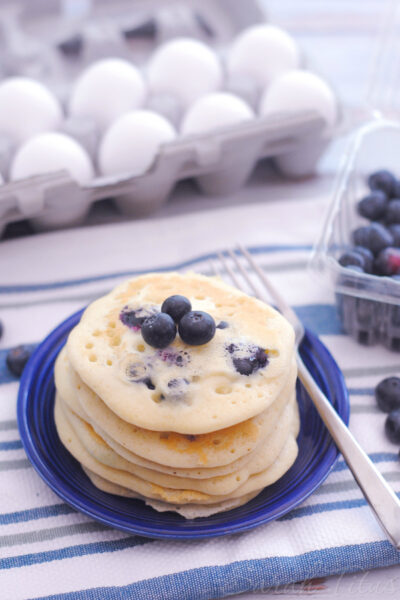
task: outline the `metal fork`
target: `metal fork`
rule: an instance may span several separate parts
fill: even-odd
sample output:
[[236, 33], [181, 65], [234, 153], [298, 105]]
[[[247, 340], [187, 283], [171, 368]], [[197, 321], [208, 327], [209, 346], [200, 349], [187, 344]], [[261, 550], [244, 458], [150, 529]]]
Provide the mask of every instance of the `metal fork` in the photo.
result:
[[[343, 456], [353, 475], [378, 521], [395, 547], [400, 550], [400, 502], [396, 495], [355, 439], [315, 381], [301, 358], [298, 348], [304, 336], [304, 327], [295, 313], [273, 286], [268, 278], [250, 254], [243, 246], [239, 245], [235, 252], [231, 250], [218, 254], [221, 268], [216, 268], [214, 261], [210, 261], [214, 274], [221, 276], [225, 272], [230, 278], [236, 287], [245, 291], [240, 281], [225, 254], [230, 257], [231, 261], [250, 287], [257, 298], [266, 300], [254, 284], [247, 270], [255, 274], [281, 313], [294, 326], [298, 372], [298, 376], [311, 398], [318, 412]], [[241, 264], [245, 258], [247, 269]]]

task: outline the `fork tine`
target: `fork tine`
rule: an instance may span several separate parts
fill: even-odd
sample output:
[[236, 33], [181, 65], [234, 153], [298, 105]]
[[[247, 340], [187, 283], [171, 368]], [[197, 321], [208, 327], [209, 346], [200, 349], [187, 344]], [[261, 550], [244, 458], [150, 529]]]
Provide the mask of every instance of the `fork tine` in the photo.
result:
[[218, 257], [221, 263], [231, 278], [235, 286], [243, 291], [243, 286], [236, 276], [236, 275], [228, 262], [223, 254], [224, 253], [218, 253]]
[[253, 291], [255, 296], [259, 298], [259, 291], [254, 284], [247, 271], [245, 270], [240, 261], [234, 252], [230, 249], [228, 249], [228, 253], [234, 263], [248, 284], [249, 286]]
[[247, 250], [247, 249], [238, 243], [237, 247], [257, 274], [260, 280], [280, 311], [287, 319], [293, 323], [298, 323], [298, 317], [292, 309], [286, 302], [272, 284], [268, 278]]
[[209, 260], [209, 266], [211, 271], [215, 276], [220, 277], [221, 277], [221, 273], [219, 269], [216, 266], [214, 260], [210, 259]]

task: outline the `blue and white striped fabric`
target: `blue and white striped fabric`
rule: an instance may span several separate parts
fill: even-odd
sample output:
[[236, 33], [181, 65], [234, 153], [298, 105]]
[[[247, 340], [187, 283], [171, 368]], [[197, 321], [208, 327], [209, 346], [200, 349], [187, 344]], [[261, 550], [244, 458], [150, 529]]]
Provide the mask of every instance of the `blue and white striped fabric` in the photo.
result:
[[280, 520], [239, 535], [200, 541], [154, 541], [111, 530], [66, 506], [40, 479], [24, 455], [18, 435], [15, 409], [18, 384], [6, 371], [4, 361], [7, 348], [20, 343], [37, 343], [61, 320], [132, 273], [158, 268], [207, 269], [208, 256], [238, 240], [252, 247], [258, 259], [308, 326], [319, 334], [335, 356], [347, 379], [352, 404], [351, 429], [386, 478], [400, 492], [400, 469], [396, 447], [386, 440], [383, 431], [384, 416], [376, 409], [372, 390], [381, 377], [400, 372], [399, 357], [380, 348], [362, 348], [341, 333], [330, 290], [325, 290], [306, 273], [306, 262], [322, 218], [325, 202], [303, 200], [295, 202], [271, 202], [159, 220], [96, 227], [31, 237], [2, 243], [0, 255], [0, 310], [5, 332], [1, 341], [0, 364], [0, 599], [52, 598], [98, 600], [123, 598], [173, 600], [206, 600], [329, 574], [341, 573], [400, 563], [400, 554], [387, 542], [342, 459], [327, 480], [305, 503]]

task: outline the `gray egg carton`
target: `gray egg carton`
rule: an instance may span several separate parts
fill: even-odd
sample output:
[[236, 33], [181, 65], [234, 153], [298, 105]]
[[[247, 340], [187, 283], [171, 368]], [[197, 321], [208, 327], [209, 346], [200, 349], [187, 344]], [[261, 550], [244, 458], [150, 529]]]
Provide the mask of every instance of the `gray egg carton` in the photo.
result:
[[[326, 131], [322, 120], [314, 111], [270, 117], [255, 117], [253, 120], [206, 134], [181, 137], [161, 147], [153, 163], [144, 175], [133, 177], [125, 176], [97, 177], [87, 186], [78, 185], [66, 172], [35, 176], [0, 186], [0, 236], [7, 223], [27, 218], [37, 230], [47, 230], [75, 225], [83, 222], [92, 203], [99, 200], [112, 198], [122, 213], [131, 216], [142, 216], [156, 211], [166, 200], [177, 181], [193, 177], [205, 194], [230, 194], [244, 185], [258, 161], [263, 158], [273, 158], [280, 171], [289, 176], [302, 176], [313, 171], [318, 160], [331, 139], [343, 126], [343, 113], [335, 130]], [[209, 0], [205, 2], [193, 0], [183, 4], [193, 6], [195, 11], [203, 10], [203, 14], [214, 29], [212, 44], [224, 43], [242, 28], [265, 18], [257, 2], [240, 3], [233, 0]], [[47, 43], [59, 43], [63, 38], [54, 34], [56, 27], [51, 25], [51, 20], [45, 0], [41, 2], [46, 28], [40, 29], [42, 14], [30, 13], [30, 3], [21, 0], [20, 4], [28, 13], [23, 23], [29, 23], [29, 32], [36, 32], [36, 39], [42, 39], [42, 47], [36, 46], [36, 59], [31, 63], [43, 67], [40, 56], [46, 55], [49, 82], [53, 82], [53, 89], [68, 89], [69, 82], [62, 79], [57, 61], [51, 59], [51, 52], [44, 52]], [[184, 18], [180, 28], [174, 15], [172, 31], [165, 26], [156, 42], [175, 35], [188, 34], [188, 18]], [[111, 5], [101, 0], [95, 3], [90, 27], [99, 18], [104, 25], [104, 7], [116, 9], [119, 4], [126, 10], [126, 0]], [[15, 56], [11, 55], [8, 60], [18, 74], [30, 74], [26, 67], [26, 56], [19, 56], [18, 45]], [[88, 132], [75, 135], [93, 155], [95, 133], [88, 123]], [[136, 2], [139, 13], [145, 8], [166, 6], [158, 0], [145, 3]], [[196, 36], [205, 41], [209, 33], [196, 31]], [[0, 147], [0, 163], [7, 163], [7, 152], [2, 153]], [[45, 40], [45, 32], [52, 32], [51, 40]], [[74, 135], [65, 122], [63, 130]], [[169, 21], [162, 11], [163, 25]], [[89, 63], [95, 59], [89, 51]], [[135, 13], [129, 2], [130, 15]], [[114, 25], [118, 22], [113, 11]], [[21, 63], [23, 67], [15, 69]]]
[[321, 135], [324, 122], [314, 111], [273, 118], [259, 118], [212, 134], [200, 135], [177, 139], [162, 146], [154, 162], [145, 174], [136, 177], [118, 176], [94, 179], [90, 185], [80, 186], [65, 172], [36, 176], [0, 186], [0, 227], [10, 222], [29, 218], [37, 229], [49, 229], [79, 224], [84, 220], [90, 206], [94, 201], [112, 197], [125, 215], [142, 216], [155, 211], [165, 202], [176, 182], [182, 179], [195, 178], [202, 190], [208, 194], [226, 194], [234, 192], [245, 183], [259, 158], [285, 156], [301, 162], [304, 170], [312, 168], [329, 139]]

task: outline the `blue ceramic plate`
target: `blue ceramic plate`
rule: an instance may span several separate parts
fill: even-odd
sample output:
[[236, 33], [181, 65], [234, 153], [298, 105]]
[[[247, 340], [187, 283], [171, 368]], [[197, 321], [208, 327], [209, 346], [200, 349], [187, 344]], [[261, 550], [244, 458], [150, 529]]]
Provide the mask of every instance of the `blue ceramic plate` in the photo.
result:
[[[295, 463], [283, 477], [245, 505], [227, 512], [204, 518], [188, 520], [172, 512], [160, 513], [145, 505], [143, 501], [123, 498], [100, 491], [90, 481], [77, 462], [65, 449], [58, 438], [53, 416], [53, 409], [55, 393], [53, 372], [54, 362], [70, 331], [79, 321], [82, 310], [66, 320], [49, 335], [36, 350], [25, 369], [21, 382], [18, 400], [18, 420], [21, 439], [27, 455], [38, 473], [60, 498], [78, 510], [105, 524], [131, 533], [154, 538], [204, 538], [240, 532], [278, 518], [288, 512], [304, 500], [324, 481], [338, 457], [338, 452], [306, 392], [298, 381], [297, 394], [301, 417], [301, 428], [298, 440], [299, 454]], [[325, 393], [335, 406], [342, 419], [347, 423], [349, 416], [348, 395], [341, 372], [330, 354], [316, 336], [307, 332], [301, 348], [302, 358]]]

